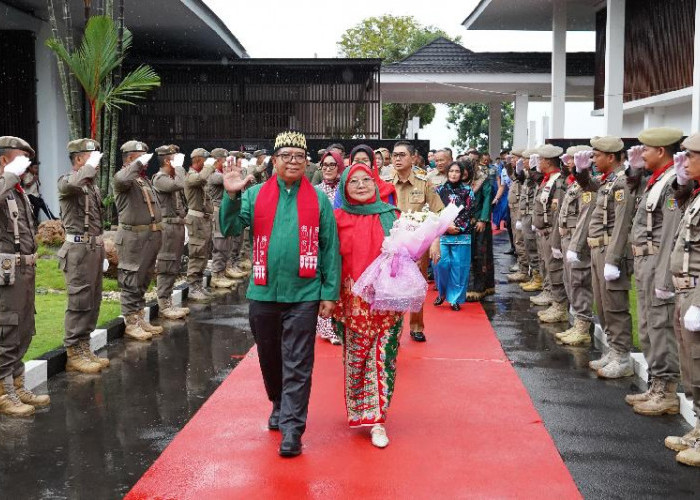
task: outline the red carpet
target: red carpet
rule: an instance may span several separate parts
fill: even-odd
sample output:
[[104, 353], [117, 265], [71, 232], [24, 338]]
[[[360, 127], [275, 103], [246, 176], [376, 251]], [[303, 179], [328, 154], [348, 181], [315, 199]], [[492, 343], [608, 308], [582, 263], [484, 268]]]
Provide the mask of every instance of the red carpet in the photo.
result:
[[456, 314], [446, 304], [439, 309], [428, 304], [425, 315], [428, 343], [416, 344], [405, 334], [399, 354], [396, 389], [387, 424], [391, 445], [382, 451], [370, 445], [368, 429], [351, 430], [346, 426], [342, 393], [343, 373], [339, 348], [318, 340], [308, 428], [304, 437], [304, 454], [292, 460], [278, 457], [279, 433], [266, 430], [266, 422], [271, 406], [266, 399], [254, 349], [236, 368], [127, 495], [128, 499], [154, 498], [173, 499], [280, 498], [582, 498], [514, 369], [510, 365], [480, 305], [468, 304]]

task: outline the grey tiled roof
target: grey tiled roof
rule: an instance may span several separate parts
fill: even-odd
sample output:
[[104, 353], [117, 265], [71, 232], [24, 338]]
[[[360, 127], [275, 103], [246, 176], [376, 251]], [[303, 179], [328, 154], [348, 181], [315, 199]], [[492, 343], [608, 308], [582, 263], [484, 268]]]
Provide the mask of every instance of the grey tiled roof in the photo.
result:
[[[551, 53], [545, 52], [486, 52], [476, 53], [458, 44], [441, 37], [436, 39], [400, 61], [382, 66], [382, 73], [511, 73], [515, 74], [534, 73], [549, 73], [551, 69]], [[567, 76], [594, 76], [594, 52], [567, 53]]]

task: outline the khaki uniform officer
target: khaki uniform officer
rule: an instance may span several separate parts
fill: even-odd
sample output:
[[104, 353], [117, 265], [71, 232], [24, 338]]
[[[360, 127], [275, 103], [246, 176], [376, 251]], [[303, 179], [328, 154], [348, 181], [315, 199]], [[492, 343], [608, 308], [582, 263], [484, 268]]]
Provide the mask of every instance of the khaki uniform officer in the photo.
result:
[[[242, 234], [231, 236], [231, 250], [225, 273], [228, 278], [235, 280], [241, 280], [250, 274], [252, 267], [252, 263], [249, 257], [251, 254], [249, 228], [246, 228]], [[240, 168], [243, 176], [250, 174], [255, 177], [256, 166], [245, 161], [245, 154], [241, 152], [235, 152], [231, 154], [235, 157], [236, 166]], [[247, 186], [244, 190], [249, 188], [251, 186]]]
[[639, 340], [649, 368], [650, 383], [649, 390], [640, 394], [630, 394], [625, 399], [627, 403], [633, 406], [635, 413], [649, 416], [680, 413], [680, 402], [676, 392], [680, 373], [677, 344], [672, 320], [675, 307], [674, 290], [669, 262], [675, 233], [682, 215], [676, 204], [673, 182], [676, 178], [673, 156], [679, 149], [679, 143], [684, 133], [679, 129], [663, 127], [646, 129], [639, 134], [638, 139], [643, 145], [632, 148], [629, 153], [630, 167], [644, 167], [652, 174], [643, 191], [634, 217], [630, 239], [634, 260], [634, 275], [636, 286]]
[[[679, 347], [679, 354], [683, 387], [686, 395], [692, 402], [695, 415], [700, 418], [700, 287], [697, 286], [700, 278], [700, 189], [695, 189], [691, 197], [683, 206], [684, 213], [678, 228], [670, 259], [670, 268], [676, 293], [673, 320], [674, 328]], [[665, 441], [665, 446], [677, 452], [676, 461], [700, 468], [700, 419], [698, 417], [694, 428], [684, 436], [668, 436]], [[697, 186], [700, 181], [700, 134], [696, 133], [686, 138], [682, 145], [687, 150], [687, 160], [683, 161], [686, 173], [691, 179], [687, 184]]]
[[20, 178], [30, 164], [30, 159], [35, 156], [34, 151], [26, 141], [16, 137], [6, 136], [0, 138], [0, 329], [0, 413], [10, 416], [27, 416], [34, 413], [35, 407], [46, 406], [50, 403], [49, 396], [36, 396], [24, 387], [24, 365], [22, 358], [26, 353], [35, 332], [35, 275], [36, 247], [31, 205], [23, 190], [19, 186]]
[[118, 280], [121, 291], [121, 308], [126, 324], [125, 334], [129, 337], [143, 341], [151, 339], [153, 335], [162, 333], [162, 327], [151, 325], [144, 316], [145, 296], [162, 240], [161, 209], [152, 185], [145, 175], [148, 163], [152, 155], [147, 154], [148, 148], [145, 143], [133, 140], [125, 143], [121, 148], [123, 167], [114, 175], [113, 184], [115, 196], [115, 204], [118, 210], [119, 226], [115, 240], [119, 260], [118, 269]]
[[[415, 173], [412, 168], [413, 154], [415, 150], [411, 144], [407, 142], [400, 141], [394, 146], [393, 155], [395, 172], [391, 181], [395, 187], [397, 195], [397, 207], [403, 211], [421, 211], [426, 204], [432, 212], [437, 213], [445, 207], [435, 189], [426, 177]], [[410, 335], [415, 341], [422, 342], [426, 340], [424, 333], [423, 311], [422, 307], [419, 312], [410, 314]], [[427, 253], [418, 263], [422, 273], [426, 277], [429, 257]], [[436, 258], [439, 254], [436, 248], [434, 243], [430, 253]]]
[[[517, 261], [517, 269], [507, 276], [508, 282], [521, 283], [529, 280], [529, 262], [524, 239], [520, 208], [520, 198], [524, 187], [514, 167], [511, 177], [512, 181], [508, 194], [508, 203], [513, 227], [514, 243]], [[511, 151], [516, 165], [518, 161], [524, 162], [522, 157], [524, 149], [520, 148], [516, 148]]]
[[90, 336], [97, 324], [102, 296], [103, 263], [105, 258], [102, 223], [103, 217], [101, 192], [95, 180], [99, 167], [101, 156], [99, 144], [91, 139], [80, 139], [69, 142], [67, 146], [72, 172], [59, 178], [58, 189], [62, 223], [66, 233], [66, 241], [58, 252], [59, 266], [63, 270], [68, 292], [68, 302], [64, 319], [65, 333], [64, 343], [67, 354], [66, 371], [76, 371], [84, 373], [98, 373], [109, 364], [109, 360], [95, 357], [90, 347]]
[[185, 178], [185, 193], [188, 209], [185, 221], [189, 236], [187, 280], [189, 288], [188, 293], [188, 300], [200, 301], [209, 299], [209, 294], [203, 286], [203, 274], [211, 252], [213, 223], [213, 205], [206, 187], [208, 179], [214, 171], [215, 165], [215, 160], [209, 157], [209, 152], [201, 148], [197, 148], [191, 154], [192, 164]]
[[176, 280], [180, 272], [185, 236], [185, 217], [186, 213], [184, 195], [185, 172], [182, 166], [184, 155], [179, 155], [179, 147], [175, 145], [165, 145], [155, 149], [160, 169], [152, 178], [152, 183], [161, 208], [163, 232], [162, 243], [157, 258], [157, 291], [159, 310], [159, 316], [169, 319], [182, 319], [189, 313], [189, 308], [183, 308], [172, 306], [172, 294]]
[[214, 224], [212, 258], [212, 268], [211, 287], [231, 288], [236, 282], [226, 277], [225, 273], [230, 255], [231, 255], [233, 244], [232, 238], [225, 236], [221, 233], [219, 221], [219, 211], [224, 190], [223, 187], [223, 170], [224, 164], [228, 155], [228, 151], [222, 148], [216, 148], [211, 151], [211, 156], [215, 161], [215, 169], [212, 175], [208, 179], [206, 188], [209, 196], [213, 203], [214, 217]]
[[520, 197], [519, 207], [521, 226], [530, 269], [531, 277], [530, 281], [520, 283], [522, 290], [529, 292], [539, 291], [543, 290], [544, 284], [544, 279], [540, 271], [540, 257], [538, 251], [536, 234], [533, 228], [532, 220], [535, 201], [535, 196], [537, 188], [536, 178], [540, 177], [540, 174], [530, 167], [530, 157], [533, 153], [535, 149], [528, 149], [523, 152], [524, 169], [521, 181], [522, 187]]
[[560, 157], [564, 150], [560, 147], [546, 144], [535, 151], [539, 156], [539, 164], [540, 170], [544, 177], [535, 195], [535, 205], [533, 213], [533, 224], [536, 229], [540, 260], [544, 265], [545, 282], [549, 284], [548, 293], [551, 304], [549, 308], [538, 313], [539, 321], [546, 323], [568, 322], [568, 311], [569, 305], [564, 285], [563, 270], [563, 257], [557, 229], [558, 212], [565, 194], [565, 180], [562, 175], [560, 167]]
[[[560, 209], [558, 220], [559, 247], [564, 255], [564, 282], [574, 318], [574, 323], [572, 327], [555, 335], [562, 343], [569, 345], [587, 345], [591, 343], [590, 327], [593, 321], [592, 307], [593, 299], [590, 249], [587, 242], [589, 225], [593, 210], [595, 193], [584, 189], [572, 176], [566, 182], [570, 182]], [[591, 151], [591, 146], [573, 146], [567, 149], [570, 171], [574, 171], [573, 159], [576, 153]]]
[[[588, 244], [591, 251], [592, 284], [595, 304], [600, 322], [606, 334], [610, 348], [601, 359], [589, 362], [589, 366], [602, 378], [617, 378], [630, 376], [634, 373], [630, 354], [632, 343], [632, 321], [629, 309], [629, 299], [631, 264], [631, 251], [628, 240], [636, 202], [636, 193], [630, 191], [622, 162], [624, 144], [619, 137], [606, 136], [592, 138], [590, 142], [594, 150], [592, 160], [588, 153], [577, 153], [576, 159], [577, 180], [584, 190], [596, 192], [596, 199], [589, 227]], [[597, 170], [603, 175], [599, 178], [592, 179], [589, 172], [591, 160], [595, 161]]]

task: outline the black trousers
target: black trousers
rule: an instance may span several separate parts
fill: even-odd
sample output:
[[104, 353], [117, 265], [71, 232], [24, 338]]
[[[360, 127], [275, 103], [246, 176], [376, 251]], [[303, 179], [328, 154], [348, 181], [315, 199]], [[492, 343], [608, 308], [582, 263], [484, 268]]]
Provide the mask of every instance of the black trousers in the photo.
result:
[[319, 301], [293, 303], [266, 302], [251, 300], [249, 311], [250, 326], [257, 346], [260, 365], [267, 394], [274, 406], [280, 408], [279, 428], [283, 434], [294, 433], [300, 436], [305, 430], [311, 386], [311, 380], [314, 358], [315, 336]]

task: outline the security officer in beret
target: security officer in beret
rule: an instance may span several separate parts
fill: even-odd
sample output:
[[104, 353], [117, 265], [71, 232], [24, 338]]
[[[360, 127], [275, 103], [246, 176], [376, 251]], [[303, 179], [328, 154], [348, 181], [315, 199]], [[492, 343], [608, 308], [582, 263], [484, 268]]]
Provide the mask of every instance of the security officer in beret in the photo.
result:
[[126, 326], [125, 335], [136, 340], [145, 341], [149, 340], [155, 335], [161, 334], [164, 329], [160, 326], [155, 326], [145, 319], [144, 309], [145, 303], [145, 295], [162, 241], [162, 216], [158, 199], [151, 183], [145, 175], [152, 154], [148, 154], [148, 146], [143, 142], [132, 140], [122, 145], [121, 150], [123, 166], [113, 177], [113, 186], [115, 197], [115, 204], [118, 210], [119, 226], [115, 239], [119, 261], [118, 268], [118, 280], [121, 290], [121, 309], [125, 319]]
[[630, 240], [634, 261], [634, 276], [636, 285], [639, 339], [649, 368], [650, 383], [648, 390], [640, 394], [628, 394], [624, 400], [633, 407], [635, 413], [651, 416], [680, 413], [680, 403], [677, 393], [677, 384], [680, 377], [678, 350], [672, 319], [675, 306], [675, 291], [670, 270], [670, 255], [673, 248], [673, 239], [682, 215], [676, 204], [674, 182], [676, 175], [674, 164], [674, 154], [680, 151], [680, 141], [683, 136], [683, 130], [666, 127], [646, 129], [639, 134], [638, 139], [642, 145], [631, 148], [627, 154], [632, 169], [646, 169], [651, 175], [642, 191], [633, 222]]
[[[605, 332], [610, 348], [600, 359], [589, 362], [589, 366], [601, 378], [619, 378], [632, 376], [634, 372], [630, 353], [632, 345], [632, 321], [629, 309], [629, 298], [631, 266], [631, 251], [628, 240], [636, 204], [636, 192], [630, 190], [623, 166], [624, 143], [618, 136], [593, 137], [590, 142], [594, 153], [582, 152], [575, 154], [576, 179], [584, 190], [596, 192], [596, 200], [589, 227], [588, 244], [591, 251], [592, 284], [595, 303], [600, 323]], [[590, 169], [593, 162], [601, 176], [597, 178], [590, 177]]]
[[267, 150], [262, 149], [260, 150], [256, 150], [253, 154], [253, 163], [251, 164], [253, 167], [249, 173], [253, 174], [255, 178], [255, 183], [264, 183], [267, 179], [266, 171], [267, 165], [265, 164], [265, 160], [267, 156]]
[[540, 258], [544, 266], [545, 283], [549, 286], [541, 293], [545, 297], [539, 302], [535, 302], [536, 297], [531, 298], [531, 302], [540, 305], [551, 304], [548, 309], [538, 312], [539, 320], [544, 323], [552, 323], [567, 322], [569, 305], [563, 278], [563, 258], [557, 225], [558, 213], [565, 194], [565, 179], [562, 175], [559, 158], [563, 153], [562, 147], [546, 144], [538, 148], [534, 157], [537, 162], [536, 166], [544, 176], [536, 192], [533, 213], [533, 224], [536, 230]]
[[64, 344], [67, 354], [66, 371], [94, 374], [109, 366], [109, 360], [95, 356], [90, 347], [90, 336], [97, 324], [102, 297], [103, 264], [105, 259], [103, 236], [103, 221], [102, 198], [97, 179], [102, 155], [99, 144], [95, 140], [86, 138], [69, 142], [67, 148], [72, 171], [58, 179], [58, 191], [61, 210], [61, 220], [66, 233], [65, 241], [58, 253], [59, 265], [65, 276], [68, 299], [64, 321], [65, 333]]
[[520, 163], [520, 172], [524, 170], [523, 157], [522, 159], [524, 148], [515, 148], [511, 151], [513, 167], [509, 169], [509, 175], [512, 181], [508, 194], [508, 202], [513, 228], [514, 243], [517, 262], [511, 272], [507, 277], [508, 282], [517, 283], [525, 282], [529, 280], [528, 258], [523, 235], [520, 208], [520, 198], [523, 187], [523, 183], [519, 180], [517, 169]]
[[574, 320], [573, 327], [554, 335], [564, 344], [573, 346], [589, 345], [591, 341], [590, 329], [593, 321], [592, 307], [593, 299], [590, 250], [587, 240], [595, 193], [584, 189], [575, 179], [573, 173], [575, 168], [574, 159], [576, 153], [585, 152], [591, 153], [591, 145], [581, 145], [568, 148], [562, 160], [566, 162], [571, 173], [567, 179], [568, 186], [558, 217], [559, 247], [564, 255], [564, 281]]
[[[413, 160], [415, 149], [411, 143], [406, 141], [398, 141], [394, 146], [392, 155], [394, 162], [395, 173], [391, 181], [396, 190], [397, 202], [397, 207], [403, 211], [411, 210], [415, 212], [421, 211], [427, 203], [431, 212], [438, 213], [445, 207], [432, 185], [425, 176], [417, 174], [413, 171]], [[426, 338], [424, 333], [423, 308], [418, 312], [410, 314], [410, 334], [412, 339], [418, 342], [425, 342]], [[424, 277], [427, 275], [428, 257], [433, 260], [434, 266], [440, 259], [439, 246], [439, 238], [431, 245], [429, 255], [425, 255], [418, 263], [420, 269]]]
[[[519, 205], [520, 219], [520, 226], [523, 232], [523, 237], [528, 258], [530, 273], [530, 280], [525, 282], [521, 282], [520, 286], [523, 291], [530, 292], [542, 291], [544, 287], [544, 278], [541, 272], [541, 263], [537, 243], [536, 233], [533, 229], [532, 221], [537, 187], [542, 176], [537, 170], [535, 166], [530, 164], [530, 159], [537, 149], [534, 148], [523, 150], [523, 155], [522, 172], [517, 174], [522, 186]], [[518, 169], [518, 165], [516, 163], [516, 173]]]
[[[679, 353], [682, 381], [685, 394], [692, 403], [695, 415], [700, 417], [700, 336], [700, 288], [697, 283], [700, 278], [700, 189], [696, 189], [700, 184], [700, 132], [687, 137], [681, 144], [686, 151], [675, 156], [674, 166], [677, 174], [677, 183], [694, 190], [688, 199], [680, 207], [683, 213], [676, 235], [670, 258], [670, 269], [675, 290], [675, 308], [673, 316], [673, 324], [679, 347]], [[683, 436], [668, 436], [665, 441], [666, 447], [677, 452], [676, 460], [680, 463], [700, 468], [700, 418], [697, 418], [694, 428]]]
[[231, 279], [227, 278], [226, 274], [227, 264], [232, 251], [233, 243], [231, 237], [224, 236], [221, 232], [220, 228], [218, 215], [224, 191], [223, 184], [223, 170], [228, 154], [228, 150], [221, 148], [216, 148], [211, 151], [211, 156], [215, 161], [215, 168], [213, 174], [208, 178], [207, 185], [208, 194], [213, 203], [214, 219], [213, 245], [212, 256], [212, 274], [210, 283], [212, 287], [223, 288], [230, 288], [237, 283]]
[[[225, 273], [227, 277], [237, 281], [242, 280], [249, 275], [252, 270], [252, 261], [249, 259], [251, 254], [249, 228], [246, 228], [241, 235], [235, 235], [231, 237], [231, 252]], [[241, 175], [247, 176], [249, 174], [255, 176], [255, 171], [256, 167], [247, 162], [243, 157], [243, 153], [239, 152], [234, 152], [233, 156], [236, 162], [236, 167], [241, 169]], [[244, 191], [256, 183], [253, 182], [244, 188]]]
[[199, 301], [209, 300], [210, 295], [203, 285], [203, 274], [212, 250], [213, 210], [213, 203], [206, 188], [208, 180], [214, 171], [216, 160], [210, 157], [210, 153], [202, 148], [198, 148], [191, 152], [191, 166], [185, 178], [185, 185], [184, 189], [188, 210], [185, 221], [189, 236], [187, 280], [188, 284], [188, 300]]
[[27, 142], [18, 137], [4, 136], [0, 138], [0, 213], [0, 327], [2, 331], [0, 338], [0, 414], [16, 417], [28, 416], [35, 412], [35, 408], [50, 405], [50, 398], [45, 395], [35, 395], [24, 386], [25, 367], [22, 358], [26, 353], [35, 332], [35, 267], [37, 246], [34, 239], [35, 231], [32, 216], [32, 207], [20, 184], [20, 179], [36, 154]]
[[160, 170], [152, 177], [152, 183], [161, 208], [162, 220], [162, 243], [157, 258], [157, 291], [159, 310], [159, 316], [169, 320], [183, 319], [189, 312], [189, 308], [175, 307], [172, 303], [172, 294], [176, 280], [179, 274], [184, 250], [185, 232], [185, 218], [186, 212], [184, 194], [185, 177], [186, 173], [183, 168], [184, 158], [177, 145], [165, 145], [159, 147], [155, 150]]

